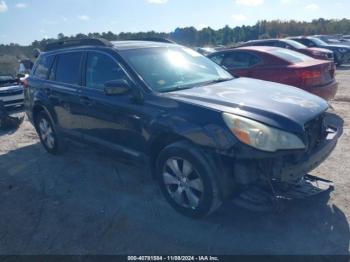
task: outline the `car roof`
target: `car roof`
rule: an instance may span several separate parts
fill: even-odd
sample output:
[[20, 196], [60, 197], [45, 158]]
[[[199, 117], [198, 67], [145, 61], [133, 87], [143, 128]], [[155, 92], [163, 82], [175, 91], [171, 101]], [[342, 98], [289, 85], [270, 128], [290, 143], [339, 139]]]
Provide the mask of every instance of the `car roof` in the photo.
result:
[[270, 38], [272, 39], [264, 39], [252, 40], [245, 42], [248, 43], [256, 43], [263, 42], [278, 41], [284, 41], [284, 39]]
[[126, 41], [113, 41], [111, 42], [114, 48], [118, 50], [127, 50], [145, 48], [149, 48], [164, 47], [177, 46], [177, 44], [172, 43], [168, 43], [152, 41], [145, 41], [133, 40], [130, 40]]
[[310, 36], [292, 36], [294, 37], [289, 37], [286, 39], [313, 39], [318, 37]]
[[105, 41], [102, 45], [98, 41], [97, 44], [89, 43], [75, 44], [71, 46], [69, 45], [60, 47], [60, 46], [56, 47], [56, 46], [49, 50], [45, 50], [41, 52], [41, 55], [47, 55], [66, 51], [75, 50], [83, 50], [89, 48], [89, 49], [94, 48], [98, 49], [105, 48], [112, 48], [116, 50], [127, 50], [145, 48], [166, 47], [175, 46], [179, 46], [175, 43], [167, 42], [154, 41], [144, 40], [137, 40], [115, 41], [110, 41], [102, 40]]
[[277, 49], [281, 49], [282, 48], [271, 46], [243, 46], [245, 47], [240, 47], [232, 49], [227, 49], [222, 51], [227, 51], [231, 50], [232, 51], [237, 50], [252, 51], [265, 52], [263, 53], [268, 52], [269, 52], [269, 51]]

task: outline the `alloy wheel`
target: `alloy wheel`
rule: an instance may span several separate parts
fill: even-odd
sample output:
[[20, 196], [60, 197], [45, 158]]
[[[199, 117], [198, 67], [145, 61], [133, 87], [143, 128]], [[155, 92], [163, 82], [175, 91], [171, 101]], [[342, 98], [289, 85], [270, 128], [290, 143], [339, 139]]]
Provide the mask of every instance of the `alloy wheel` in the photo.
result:
[[42, 118], [39, 123], [39, 126], [40, 136], [45, 145], [50, 149], [53, 149], [55, 145], [55, 139], [53, 130], [50, 123], [44, 118]]
[[198, 206], [202, 198], [204, 193], [204, 189], [203, 182], [201, 177], [192, 164], [188, 161], [184, 159], [176, 157], [174, 157], [167, 160], [164, 166], [162, 175], [163, 181], [168, 192], [171, 198], [179, 205], [186, 208], [196, 209]]

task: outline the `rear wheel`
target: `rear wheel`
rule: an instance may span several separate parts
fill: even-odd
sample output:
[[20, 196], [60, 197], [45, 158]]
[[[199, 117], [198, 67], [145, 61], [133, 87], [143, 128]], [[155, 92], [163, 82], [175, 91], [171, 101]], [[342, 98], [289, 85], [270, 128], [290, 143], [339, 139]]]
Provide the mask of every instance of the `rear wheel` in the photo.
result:
[[39, 136], [40, 140], [46, 151], [52, 154], [57, 154], [63, 151], [63, 140], [58, 137], [54, 127], [50, 119], [45, 112], [40, 112], [37, 117], [35, 122], [36, 124], [36, 129]]
[[202, 152], [185, 141], [181, 141], [170, 145], [161, 151], [157, 163], [157, 174], [160, 186], [163, 194], [172, 207], [182, 214], [186, 216], [198, 218], [205, 216], [216, 210], [220, 206], [221, 202], [219, 195], [218, 189], [213, 170], [206, 160]]

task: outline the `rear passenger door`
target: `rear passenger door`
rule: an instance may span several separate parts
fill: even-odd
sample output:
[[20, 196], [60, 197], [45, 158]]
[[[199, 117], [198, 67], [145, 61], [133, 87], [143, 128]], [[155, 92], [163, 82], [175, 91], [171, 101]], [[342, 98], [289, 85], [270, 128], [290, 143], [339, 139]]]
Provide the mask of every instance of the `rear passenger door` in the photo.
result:
[[46, 91], [49, 95], [52, 104], [53, 104], [58, 126], [62, 131], [71, 136], [81, 138], [81, 123], [80, 118], [83, 108], [80, 102], [79, 95], [81, 91], [81, 69], [83, 54], [81, 51], [71, 51], [62, 53], [56, 55], [55, 60], [50, 72]]

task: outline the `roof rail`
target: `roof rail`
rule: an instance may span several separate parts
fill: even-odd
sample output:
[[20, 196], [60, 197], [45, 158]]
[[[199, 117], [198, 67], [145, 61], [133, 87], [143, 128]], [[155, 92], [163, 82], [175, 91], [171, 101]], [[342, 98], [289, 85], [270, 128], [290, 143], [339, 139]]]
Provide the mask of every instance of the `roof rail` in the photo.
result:
[[157, 42], [168, 43], [175, 44], [177, 43], [169, 39], [160, 37], [147, 37], [149, 38], [134, 39], [136, 40], [143, 41], [148, 41]]
[[44, 51], [50, 51], [64, 48], [82, 46], [104, 46], [109, 47], [113, 45], [108, 41], [108, 40], [100, 38], [82, 38], [82, 39], [62, 40], [61, 40], [46, 44]]

